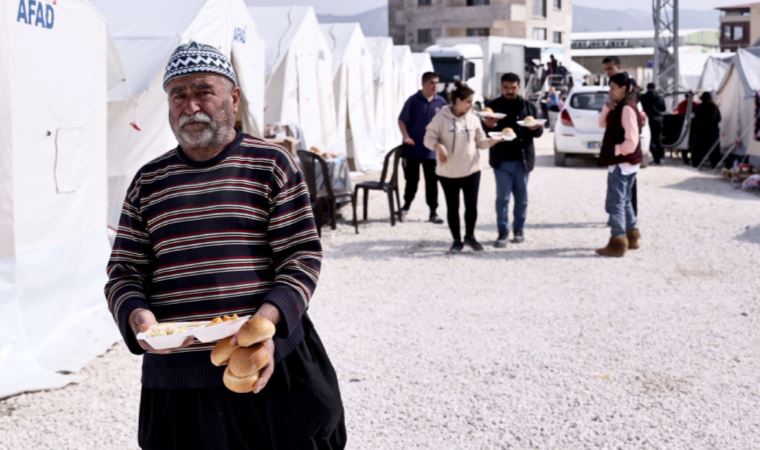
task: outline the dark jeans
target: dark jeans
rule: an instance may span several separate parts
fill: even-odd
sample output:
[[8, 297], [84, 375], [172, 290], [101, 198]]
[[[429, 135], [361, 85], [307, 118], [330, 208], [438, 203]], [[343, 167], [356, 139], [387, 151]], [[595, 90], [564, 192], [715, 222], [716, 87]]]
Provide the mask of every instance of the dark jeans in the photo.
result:
[[614, 170], [608, 173], [606, 203], [605, 207], [606, 211], [609, 215], [609, 224], [611, 228], [611, 237], [617, 237], [622, 236], [633, 229], [637, 227], [637, 218], [632, 203], [632, 195], [636, 180], [636, 174], [627, 175], [623, 175], [619, 166], [616, 166]]
[[438, 197], [437, 176], [435, 172], [436, 160], [419, 160], [403, 158], [402, 162], [405, 179], [406, 181], [404, 193], [404, 204], [403, 209], [408, 210], [417, 192], [420, 175], [420, 167], [421, 165], [424, 173], [425, 183], [426, 202], [430, 210], [431, 216], [437, 212], [438, 202]]
[[507, 234], [509, 224], [508, 213], [510, 197], [514, 195], [514, 215], [513, 230], [518, 231], [522, 231], [527, 217], [528, 197], [528, 191], [527, 187], [529, 178], [529, 174], [525, 169], [523, 161], [502, 161], [498, 167], [494, 169], [494, 174], [496, 181], [496, 217], [498, 232], [501, 234]]
[[481, 173], [478, 171], [466, 177], [460, 178], [453, 178], [439, 177], [445, 196], [447, 208], [447, 218], [449, 227], [454, 241], [458, 242], [462, 241], [460, 226], [459, 208], [460, 196], [460, 191], [463, 193], [465, 209], [465, 224], [466, 232], [465, 237], [474, 237], [474, 231], [477, 218], [477, 203], [479, 190], [479, 186]]

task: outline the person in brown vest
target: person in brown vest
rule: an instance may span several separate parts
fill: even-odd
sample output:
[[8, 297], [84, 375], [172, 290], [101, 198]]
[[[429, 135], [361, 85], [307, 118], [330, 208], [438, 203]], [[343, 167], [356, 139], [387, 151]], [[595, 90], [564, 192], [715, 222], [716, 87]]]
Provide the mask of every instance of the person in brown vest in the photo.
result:
[[610, 76], [610, 101], [603, 107], [599, 120], [599, 126], [605, 128], [599, 161], [599, 165], [608, 167], [606, 210], [609, 215], [609, 224], [611, 228], [611, 236], [606, 247], [597, 250], [596, 253], [602, 256], [624, 256], [627, 250], [639, 248], [640, 234], [637, 225], [637, 219], [632, 203], [632, 193], [643, 156], [640, 140], [640, 134], [643, 124], [637, 109], [636, 85], [624, 71]]

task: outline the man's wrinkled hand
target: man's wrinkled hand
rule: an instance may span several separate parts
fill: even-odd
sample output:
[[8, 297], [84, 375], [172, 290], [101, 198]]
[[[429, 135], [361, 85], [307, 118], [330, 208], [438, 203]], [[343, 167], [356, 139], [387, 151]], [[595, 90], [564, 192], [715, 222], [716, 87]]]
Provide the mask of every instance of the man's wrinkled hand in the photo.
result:
[[273, 375], [275, 363], [275, 354], [274, 356], [275, 345], [273, 339], [269, 339], [262, 343], [269, 355], [269, 363], [261, 369], [259, 377], [253, 388], [253, 393], [258, 394], [267, 384]]

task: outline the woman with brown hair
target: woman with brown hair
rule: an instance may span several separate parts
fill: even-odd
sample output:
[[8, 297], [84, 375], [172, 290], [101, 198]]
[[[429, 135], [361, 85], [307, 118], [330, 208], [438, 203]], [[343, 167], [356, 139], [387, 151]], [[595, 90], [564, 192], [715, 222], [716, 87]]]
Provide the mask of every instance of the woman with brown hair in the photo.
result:
[[635, 82], [624, 71], [609, 77], [610, 101], [604, 106], [600, 115], [599, 125], [605, 129], [599, 161], [599, 165], [608, 167], [606, 206], [612, 233], [607, 246], [596, 251], [600, 256], [624, 256], [627, 250], [639, 248], [640, 234], [638, 228], [637, 219], [632, 203], [632, 192], [643, 157], [640, 139], [640, 134], [643, 123], [637, 108], [637, 96]]
[[[451, 104], [438, 112], [427, 127], [424, 142], [425, 146], [435, 152], [437, 157], [436, 173], [442, 185], [446, 199], [448, 224], [454, 241], [450, 249], [450, 253], [461, 253], [465, 243], [475, 251], [483, 251], [483, 246], [475, 239], [474, 232], [477, 216], [477, 203], [480, 179], [480, 149], [488, 149], [498, 141], [486, 137], [479, 118], [472, 112], [472, 108], [474, 91], [463, 83], [456, 81], [456, 89], [451, 92]], [[460, 228], [459, 208], [460, 192], [463, 192], [465, 208], [465, 234], [463, 243]]]

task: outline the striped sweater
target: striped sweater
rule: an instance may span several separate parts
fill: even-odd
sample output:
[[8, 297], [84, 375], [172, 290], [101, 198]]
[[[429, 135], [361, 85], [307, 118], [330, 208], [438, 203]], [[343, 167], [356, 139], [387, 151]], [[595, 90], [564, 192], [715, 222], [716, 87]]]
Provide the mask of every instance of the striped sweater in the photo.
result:
[[[109, 308], [130, 351], [136, 354], [146, 353], [137, 343], [128, 323], [129, 314], [136, 308], [150, 308], [159, 322], [206, 320], [224, 314], [252, 314], [263, 301], [274, 304], [282, 312], [275, 339], [276, 361], [282, 360], [303, 338], [302, 320], [320, 273], [322, 252], [305, 183], [291, 155], [281, 148], [238, 132], [234, 141], [213, 159], [201, 162], [191, 160], [176, 148], [142, 167], [129, 187], [123, 207], [118, 231], [107, 270], [109, 279], [105, 288]], [[145, 387], [172, 389], [214, 387], [222, 384], [222, 370], [211, 365], [209, 353], [214, 344], [199, 344], [168, 355], [144, 354], [142, 382]]]

